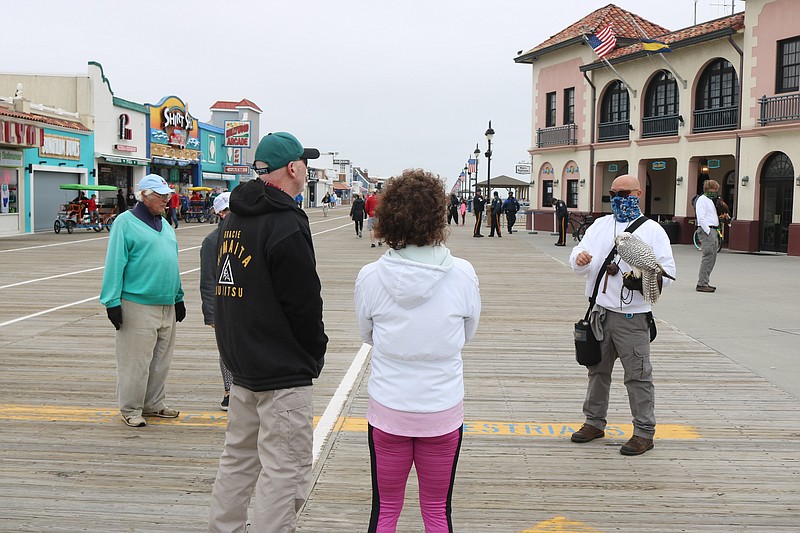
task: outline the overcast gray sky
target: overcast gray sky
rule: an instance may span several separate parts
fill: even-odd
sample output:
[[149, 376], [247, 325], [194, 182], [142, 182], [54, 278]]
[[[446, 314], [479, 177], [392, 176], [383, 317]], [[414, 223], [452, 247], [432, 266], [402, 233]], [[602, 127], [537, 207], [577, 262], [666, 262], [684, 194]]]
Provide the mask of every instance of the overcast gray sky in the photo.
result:
[[[305, 145], [336, 152], [377, 176], [392, 176], [409, 167], [421, 167], [446, 177], [451, 185], [478, 143], [482, 153], [487, 149], [484, 134], [490, 119], [495, 132], [491, 173], [515, 176], [514, 164], [527, 159], [531, 138], [531, 67], [512, 62], [518, 50], [528, 50], [608, 2], [600, 0], [400, 0], [303, 0], [153, 1], [28, 0], [2, 3], [3, 23], [1, 72], [85, 74], [88, 60], [101, 62], [116, 96], [142, 103], [156, 103], [165, 95], [177, 95], [189, 104], [190, 112], [201, 121], [208, 121], [213, 101], [249, 98], [263, 109], [261, 134], [282, 130], [294, 133]], [[693, 24], [695, 0], [616, 0], [615, 4], [674, 31]], [[731, 14], [730, 0], [698, 0], [697, 22]], [[479, 174], [485, 180], [486, 160], [481, 156]], [[744, 9], [744, 2], [738, 0], [735, 11]]]

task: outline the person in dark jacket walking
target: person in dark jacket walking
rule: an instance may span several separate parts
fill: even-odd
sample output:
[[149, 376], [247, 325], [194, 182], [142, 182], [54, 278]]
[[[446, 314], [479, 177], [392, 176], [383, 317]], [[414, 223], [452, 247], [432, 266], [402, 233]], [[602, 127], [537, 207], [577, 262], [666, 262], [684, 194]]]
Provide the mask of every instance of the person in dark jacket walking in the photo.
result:
[[480, 191], [477, 191], [475, 196], [473, 200], [473, 208], [476, 221], [475, 222], [473, 233], [473, 237], [484, 237], [480, 232], [481, 228], [482, 219], [485, 207], [485, 201]]
[[[217, 276], [217, 259], [216, 246], [221, 223], [203, 239], [200, 252], [200, 289], [202, 304], [202, 311], [205, 325], [214, 328], [214, 305]], [[228, 411], [230, 389], [233, 382], [231, 372], [227, 369], [221, 355], [219, 361], [224, 387], [224, 396], [219, 407], [224, 411]], [[213, 208], [216, 215], [223, 221], [229, 212], [229, 204], [230, 192], [220, 193], [214, 200]]]
[[516, 215], [520, 208], [519, 203], [510, 191], [508, 197], [503, 203], [503, 211], [505, 212], [507, 221], [507, 229], [509, 234], [513, 233], [512, 228], [516, 221]]
[[116, 198], [117, 208], [117, 214], [121, 214], [128, 209], [127, 202], [126, 198], [122, 189], [118, 189]]
[[500, 218], [501, 216], [503, 203], [497, 191], [495, 191], [492, 200], [490, 208], [490, 214], [491, 218], [490, 225], [491, 228], [489, 237], [495, 237], [495, 231], [498, 237], [502, 237], [500, 226], [501, 226]]
[[230, 196], [230, 213], [223, 222], [217, 245], [218, 269], [214, 320], [218, 348], [233, 377], [225, 442], [212, 492], [209, 516], [209, 532], [245, 531], [249, 504], [255, 487], [255, 507], [250, 517], [250, 531], [274, 533], [296, 531], [297, 511], [303, 506], [311, 488], [313, 427], [312, 383], [322, 371], [328, 339], [322, 319], [321, 287], [307, 214], [292, 199], [304, 190], [308, 175], [307, 160], [320, 157], [317, 149], [305, 149], [294, 136], [284, 131], [263, 136], [256, 149], [253, 168], [258, 178], [238, 185]]
[[458, 224], [458, 218], [460, 202], [457, 196], [452, 192], [449, 199], [447, 221], [448, 225], [450, 225], [452, 221], [455, 221], [456, 225]]
[[554, 244], [557, 246], [566, 246], [566, 228], [568, 221], [569, 213], [566, 205], [563, 201], [553, 197], [551, 203], [555, 210], [557, 231], [559, 236], [558, 242]]
[[360, 238], [362, 237], [363, 225], [364, 219], [366, 218], [365, 207], [365, 201], [357, 194], [355, 193], [353, 203], [351, 206], [350, 214], [351, 218], [354, 222], [356, 235]]

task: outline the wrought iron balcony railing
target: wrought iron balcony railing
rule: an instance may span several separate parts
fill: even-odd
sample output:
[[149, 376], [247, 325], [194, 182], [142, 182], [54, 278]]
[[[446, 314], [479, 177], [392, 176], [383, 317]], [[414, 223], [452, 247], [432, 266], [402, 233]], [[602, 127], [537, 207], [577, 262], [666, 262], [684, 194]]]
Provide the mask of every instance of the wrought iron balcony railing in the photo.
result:
[[642, 118], [642, 138], [665, 136], [673, 136], [678, 134], [679, 121], [682, 124], [682, 118], [677, 114], [664, 115], [647, 117]]
[[760, 112], [759, 125], [764, 126], [773, 122], [779, 122], [800, 120], [800, 93], [796, 94], [769, 97], [763, 96], [759, 99], [761, 110]]
[[698, 133], [736, 129], [738, 124], [738, 106], [727, 106], [717, 108], [698, 110], [694, 110], [694, 121], [693, 132]]
[[629, 140], [629, 134], [632, 128], [628, 119], [620, 121], [599, 123], [599, 132], [598, 141], [602, 142], [624, 140]]
[[567, 125], [537, 129], [537, 147], [555, 146], [562, 145], [577, 144], [577, 124], [569, 124]]

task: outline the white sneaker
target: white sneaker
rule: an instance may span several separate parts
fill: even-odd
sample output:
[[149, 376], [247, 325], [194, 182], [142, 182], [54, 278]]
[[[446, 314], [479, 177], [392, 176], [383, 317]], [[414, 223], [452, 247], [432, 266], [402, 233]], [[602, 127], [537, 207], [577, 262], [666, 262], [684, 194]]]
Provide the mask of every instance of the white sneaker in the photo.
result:
[[135, 415], [129, 416], [122, 415], [122, 419], [128, 426], [133, 427], [142, 427], [146, 426], [146, 422], [143, 417], [139, 415]]
[[175, 418], [179, 416], [180, 411], [166, 407], [161, 410], [157, 412], [144, 412], [142, 416], [147, 416], [165, 418]]

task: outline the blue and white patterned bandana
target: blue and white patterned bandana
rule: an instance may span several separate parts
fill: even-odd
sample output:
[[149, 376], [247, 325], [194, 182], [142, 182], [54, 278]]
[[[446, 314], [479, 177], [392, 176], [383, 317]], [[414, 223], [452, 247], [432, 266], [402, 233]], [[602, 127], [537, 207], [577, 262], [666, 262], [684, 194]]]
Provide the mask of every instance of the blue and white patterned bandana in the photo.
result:
[[613, 216], [617, 222], [629, 222], [638, 218], [641, 214], [639, 206], [639, 197], [630, 194], [629, 196], [625, 197], [616, 196], [610, 199]]

